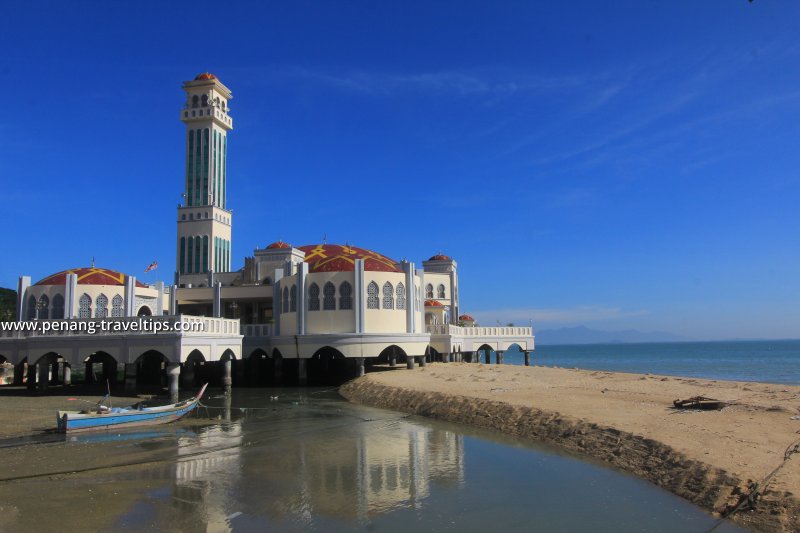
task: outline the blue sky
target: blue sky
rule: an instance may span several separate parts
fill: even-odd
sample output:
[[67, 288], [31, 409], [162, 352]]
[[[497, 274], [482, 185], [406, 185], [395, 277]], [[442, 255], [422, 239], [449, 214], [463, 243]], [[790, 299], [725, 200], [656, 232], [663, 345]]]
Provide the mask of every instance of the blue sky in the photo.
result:
[[[581, 324], [598, 329], [664, 330], [691, 338], [800, 337], [800, 41], [800, 3], [759, 1], [637, 2], [386, 2], [139, 3], [134, 11], [114, 2], [43, 3], [19, 5], [0, 20], [0, 75], [5, 103], [0, 114], [0, 187], [6, 220], [0, 286], [14, 287], [20, 273], [38, 279], [63, 268], [96, 264], [137, 274], [147, 281], [170, 280], [174, 269], [175, 208], [182, 192], [184, 128], [177, 115], [184, 101], [180, 83], [208, 69], [234, 92], [229, 157], [229, 204], [234, 210], [233, 267], [255, 248], [282, 239], [297, 245], [322, 241], [357, 244], [399, 259], [422, 260], [439, 251], [458, 259], [464, 309], [486, 323], [513, 321], [543, 329]], [[141, 273], [153, 259], [160, 261], [155, 276]]]

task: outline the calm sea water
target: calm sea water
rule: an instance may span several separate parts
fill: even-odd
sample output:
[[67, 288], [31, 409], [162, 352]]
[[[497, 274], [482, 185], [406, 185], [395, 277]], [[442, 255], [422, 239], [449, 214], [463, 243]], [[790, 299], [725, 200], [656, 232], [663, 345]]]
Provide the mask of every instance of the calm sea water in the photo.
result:
[[[0, 531], [215, 531], [481, 531], [702, 532], [716, 524], [709, 514], [671, 494], [634, 477], [542, 447], [492, 433], [347, 403], [331, 389], [238, 389], [227, 399], [219, 396], [206, 399], [208, 416], [134, 433], [105, 433], [67, 438], [50, 436], [38, 443], [4, 447], [4, 468], [0, 477]], [[737, 531], [734, 526], [725, 523], [718, 531]]]
[[[800, 385], [800, 340], [775, 341], [686, 342], [676, 343], [608, 344], [578, 345], [537, 345], [533, 355], [532, 364], [570, 368], [673, 375], [725, 380], [754, 381]], [[521, 352], [508, 350], [504, 358], [506, 364], [524, 364]]]

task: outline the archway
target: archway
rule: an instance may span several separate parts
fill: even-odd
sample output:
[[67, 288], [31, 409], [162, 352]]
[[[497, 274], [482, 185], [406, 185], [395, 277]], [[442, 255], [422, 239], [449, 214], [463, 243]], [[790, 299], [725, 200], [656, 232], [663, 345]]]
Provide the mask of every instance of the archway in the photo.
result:
[[390, 345], [380, 352], [377, 359], [379, 363], [387, 363], [391, 366], [395, 366], [399, 364], [405, 364], [407, 355], [403, 349], [395, 345]]
[[348, 372], [347, 360], [344, 355], [336, 349], [329, 346], [325, 346], [316, 351], [308, 361], [308, 376], [309, 384], [316, 385], [330, 385], [342, 383], [348, 379], [353, 372]]
[[145, 305], [138, 309], [137, 316], [140, 317], [152, 316], [152, 312], [149, 306]]
[[27, 385], [29, 389], [37, 388], [42, 392], [51, 384], [59, 384], [59, 362], [63, 362], [58, 353], [54, 352], [48, 352], [39, 357], [35, 362], [27, 367]]
[[268, 354], [263, 348], [257, 348], [243, 361], [245, 365], [245, 381], [244, 385], [251, 387], [266, 386], [274, 379], [275, 367], [275, 359]]
[[108, 353], [103, 351], [98, 351], [91, 354], [84, 359], [83, 377], [85, 384], [99, 383], [104, 388], [108, 386], [114, 386], [119, 380], [119, 366], [115, 358]]
[[486, 364], [491, 364], [491, 357], [494, 352], [494, 348], [488, 345], [489, 344], [484, 344], [479, 347], [477, 351], [478, 362], [482, 362]]
[[135, 361], [136, 367], [136, 385], [138, 386], [161, 389], [167, 385], [167, 374], [166, 370], [169, 362], [166, 356], [156, 350], [150, 350], [140, 355]]
[[198, 387], [208, 382], [208, 367], [205, 357], [200, 350], [195, 349], [187, 356], [182, 366], [180, 376], [181, 387], [191, 388]]

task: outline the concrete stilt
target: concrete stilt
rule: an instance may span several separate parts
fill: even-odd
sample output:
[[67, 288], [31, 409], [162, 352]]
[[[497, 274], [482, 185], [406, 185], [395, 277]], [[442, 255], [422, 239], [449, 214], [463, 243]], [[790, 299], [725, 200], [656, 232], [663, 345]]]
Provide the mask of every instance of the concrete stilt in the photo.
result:
[[95, 382], [95, 378], [93, 370], [93, 364], [92, 362], [85, 363], [85, 367], [84, 384], [91, 384]]
[[415, 368], [415, 357], [413, 356], [407, 356], [407, 369], [412, 370]]
[[236, 360], [234, 364], [235, 381], [237, 382], [237, 386], [241, 386], [245, 384], [245, 374], [246, 360]]
[[358, 357], [360, 358], [356, 358], [356, 371], [357, 377], [361, 377], [365, 375], [365, 361], [363, 357]]
[[18, 386], [23, 384], [26, 370], [28, 365], [24, 362], [17, 364], [14, 368], [14, 379], [13, 384]]
[[188, 361], [182, 364], [182, 369], [180, 375], [180, 383], [181, 387], [190, 388], [194, 386], [195, 378], [195, 365], [194, 361]]
[[26, 379], [27, 388], [33, 390], [36, 386], [36, 365], [32, 365], [28, 364], [26, 369], [27, 373], [27, 381]]
[[525, 351], [523, 352], [524, 356], [524, 365], [526, 366], [530, 366], [530, 353], [529, 351]]
[[424, 355], [419, 357], [419, 362], [421, 367], [426, 367], [427, 363], [427, 356]]
[[228, 393], [231, 391], [232, 381], [232, 362], [230, 358], [222, 362], [223, 370], [222, 384], [225, 392]]
[[64, 363], [63, 370], [63, 383], [66, 387], [67, 386], [71, 385], [71, 367], [68, 363]]
[[46, 363], [40, 363], [37, 365], [38, 369], [38, 378], [37, 387], [40, 392], [44, 392], [47, 390], [49, 378], [50, 365]]
[[168, 384], [170, 396], [172, 402], [177, 402], [179, 395], [179, 381], [181, 369], [181, 365], [178, 363], [170, 362], [167, 366], [166, 371], [168, 380]]
[[504, 351], [499, 351], [497, 352], [498, 364], [504, 364]]
[[395, 367], [396, 365], [396, 356], [393, 350], [392, 352], [389, 356], [389, 363], [390, 367]]
[[298, 362], [298, 384], [304, 387], [307, 383], [307, 360], [301, 358], [297, 360]]
[[484, 350], [485, 364], [487, 364], [487, 365], [491, 364], [491, 350], [486, 350], [485, 352]]
[[132, 363], [128, 364], [125, 364], [124, 371], [125, 369], [125, 380], [124, 385], [126, 393], [134, 393], [136, 390], [137, 375], [138, 369], [136, 363]]

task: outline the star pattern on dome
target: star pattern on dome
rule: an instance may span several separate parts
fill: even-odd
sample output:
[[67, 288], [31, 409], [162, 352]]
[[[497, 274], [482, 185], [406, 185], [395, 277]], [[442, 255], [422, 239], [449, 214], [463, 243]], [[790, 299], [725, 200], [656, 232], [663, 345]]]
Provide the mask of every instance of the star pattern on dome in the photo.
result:
[[401, 272], [397, 267], [397, 262], [392, 259], [373, 251], [349, 245], [325, 244], [300, 246], [299, 249], [305, 252], [305, 262], [309, 264], [309, 272], [322, 272], [355, 271], [355, 259], [363, 259], [365, 271]]

